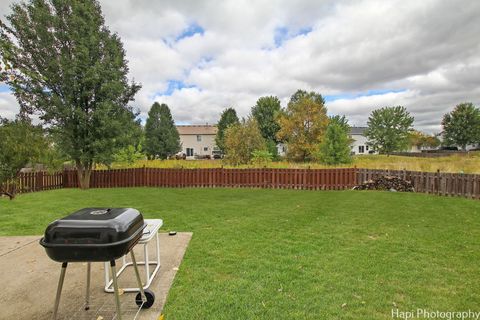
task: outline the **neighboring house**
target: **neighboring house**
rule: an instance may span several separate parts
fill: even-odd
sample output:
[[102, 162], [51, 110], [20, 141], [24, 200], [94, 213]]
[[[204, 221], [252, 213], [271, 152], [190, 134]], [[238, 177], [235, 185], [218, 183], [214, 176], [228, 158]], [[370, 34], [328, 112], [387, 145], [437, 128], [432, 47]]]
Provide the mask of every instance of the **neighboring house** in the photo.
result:
[[[355, 155], [362, 155], [366, 154], [377, 153], [371, 149], [371, 147], [367, 145], [367, 139], [364, 135], [364, 131], [368, 128], [366, 127], [350, 127], [350, 131], [349, 136], [352, 140], [351, 147], [351, 153]], [[277, 149], [280, 156], [285, 156], [287, 147], [287, 145], [282, 143], [277, 144]]]
[[212, 157], [214, 152], [218, 150], [215, 143], [215, 139], [217, 132], [217, 127], [213, 125], [207, 125], [177, 125], [176, 127], [178, 131], [182, 148], [181, 154], [185, 154], [188, 159], [194, 159], [196, 155], [202, 157], [208, 156]]
[[[367, 144], [367, 139], [364, 135], [364, 131], [368, 128], [366, 127], [350, 127], [350, 132], [349, 136], [352, 140], [351, 149], [351, 153], [355, 155], [360, 155], [373, 153], [377, 153], [370, 148]], [[286, 154], [287, 145], [280, 142], [277, 146], [278, 154], [281, 156], [285, 156]]]
[[405, 152], [416, 153], [422, 152], [423, 148], [416, 145], [411, 145], [409, 146], [408, 146], [406, 150], [405, 151]]
[[[480, 148], [480, 144], [468, 144], [466, 147], [466, 151], [474, 150], [478, 150]], [[435, 135], [439, 138], [440, 142], [441, 140], [441, 145], [444, 145], [445, 140], [444, 137], [444, 131], [442, 131], [439, 133]], [[462, 150], [462, 147], [457, 145], [453, 145], [453, 147], [457, 147], [459, 149], [457, 150]]]
[[377, 153], [372, 150], [370, 146], [367, 145], [367, 139], [364, 134], [364, 133], [367, 128], [368, 127], [351, 127], [350, 129], [350, 133], [349, 137], [353, 140], [351, 146], [351, 150], [352, 154], [359, 155], [374, 153]]
[[278, 155], [282, 157], [286, 156], [286, 149], [287, 147], [285, 143], [280, 142], [275, 146], [277, 147], [277, 151]]

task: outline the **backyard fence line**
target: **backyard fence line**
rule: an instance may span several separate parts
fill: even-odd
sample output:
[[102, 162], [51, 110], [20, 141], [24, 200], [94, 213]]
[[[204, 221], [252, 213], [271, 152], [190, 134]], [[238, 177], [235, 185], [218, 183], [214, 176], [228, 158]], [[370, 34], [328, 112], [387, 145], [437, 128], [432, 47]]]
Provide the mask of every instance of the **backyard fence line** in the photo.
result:
[[[351, 189], [356, 183], [356, 168], [322, 169], [271, 169], [267, 168], [255, 169], [226, 169], [222, 168], [202, 169], [169, 169], [147, 168], [133, 168], [131, 169], [97, 170], [93, 171], [90, 180], [90, 188], [135, 187], [202, 187], [206, 188], [213, 187], [234, 187], [296, 189], [331, 190]], [[78, 182], [76, 171], [64, 171], [64, 188], [78, 187]]]
[[[212, 188], [217, 187], [248, 188], [296, 189], [313, 190], [337, 190], [350, 189], [356, 185], [383, 175], [392, 175], [412, 182], [416, 192], [435, 194], [443, 196], [456, 196], [480, 199], [480, 175], [433, 172], [425, 172], [402, 170], [386, 170], [351, 168], [321, 169], [278, 169], [270, 168], [248, 169], [227, 169], [223, 168], [201, 169], [171, 169], [149, 168], [139, 168], [104, 170], [93, 170], [90, 181], [90, 188], [145, 187], [175, 187], [179, 188], [192, 187]], [[8, 189], [16, 188], [16, 193], [22, 193], [63, 188], [78, 188], [78, 182], [77, 172], [73, 170], [66, 170], [62, 172], [50, 173], [42, 171], [38, 172], [20, 173], [16, 184], [9, 184]]]
[[389, 155], [396, 156], [416, 157], [425, 158], [436, 158], [449, 156], [454, 155], [466, 156], [470, 153], [466, 151], [444, 151], [442, 152], [393, 152]]

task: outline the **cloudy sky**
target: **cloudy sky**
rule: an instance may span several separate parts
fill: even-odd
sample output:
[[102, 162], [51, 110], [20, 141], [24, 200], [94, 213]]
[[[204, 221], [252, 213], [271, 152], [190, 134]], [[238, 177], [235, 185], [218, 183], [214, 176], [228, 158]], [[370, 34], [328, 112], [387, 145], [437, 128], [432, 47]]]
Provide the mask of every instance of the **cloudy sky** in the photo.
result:
[[[100, 0], [109, 28], [120, 35], [125, 45], [132, 78], [144, 85], [133, 104], [141, 110], [143, 119], [154, 101], [168, 103], [178, 124], [215, 123], [224, 107], [233, 106], [241, 116], [246, 116], [259, 97], [266, 95], [277, 95], [285, 106], [291, 94], [300, 88], [319, 92], [326, 98], [329, 114], [345, 114], [353, 125], [365, 125], [371, 109], [391, 105], [404, 105], [415, 117], [416, 128], [429, 132], [439, 132], [442, 114], [452, 110], [456, 104], [467, 101], [480, 106], [480, 1], [474, 0], [455, 1], [443, 0], [380, 1], [258, 0], [196, 1]], [[0, 116], [13, 117], [18, 110], [18, 105], [6, 86], [0, 83]], [[2, 17], [9, 12], [9, 0], [0, 0], [0, 13]]]

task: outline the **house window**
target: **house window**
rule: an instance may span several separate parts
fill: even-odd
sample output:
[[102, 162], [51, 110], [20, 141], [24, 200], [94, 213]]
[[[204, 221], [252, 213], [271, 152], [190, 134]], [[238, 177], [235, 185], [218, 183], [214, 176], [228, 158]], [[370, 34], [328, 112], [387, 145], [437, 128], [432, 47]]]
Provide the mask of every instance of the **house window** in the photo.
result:
[[201, 142], [202, 140], [202, 136], [200, 135], [195, 136], [197, 137], [197, 142]]
[[194, 149], [192, 148], [186, 148], [186, 156], [189, 157], [194, 155]]
[[358, 147], [358, 152], [360, 153], [364, 153], [365, 149], [364, 151], [364, 146], [363, 145]]
[[368, 145], [365, 147], [367, 152], [369, 150], [369, 146]]
[[208, 147], [204, 147], [204, 151], [208, 151]]

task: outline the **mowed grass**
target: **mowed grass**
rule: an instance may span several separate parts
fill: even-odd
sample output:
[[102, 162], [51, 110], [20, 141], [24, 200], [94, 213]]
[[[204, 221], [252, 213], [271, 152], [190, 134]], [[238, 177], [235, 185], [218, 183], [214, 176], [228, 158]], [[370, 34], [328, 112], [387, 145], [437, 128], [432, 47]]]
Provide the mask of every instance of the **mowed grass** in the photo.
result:
[[41, 234], [48, 223], [77, 209], [90, 206], [130, 206], [140, 209], [147, 218], [163, 217], [165, 224], [164, 230], [193, 231], [193, 237], [169, 294], [164, 312], [167, 319], [392, 319], [392, 308], [407, 311], [419, 308], [444, 311], [480, 310], [480, 201], [413, 194], [366, 191], [312, 191], [245, 189], [197, 189], [121, 188], [115, 189], [95, 189], [86, 191], [67, 189], [21, 195], [13, 201], [0, 198], [0, 235], [20, 235]]
[[[330, 166], [317, 163], [295, 163], [284, 161], [272, 162], [266, 166], [270, 168], [322, 168], [345, 167], [353, 167], [375, 169], [404, 170], [434, 172], [438, 170], [442, 172], [461, 173], [480, 173], [480, 152], [472, 152], [465, 154], [459, 154], [435, 158], [426, 158], [399, 156], [373, 155], [366, 155], [354, 156], [352, 164]], [[151, 168], [186, 168], [190, 169], [199, 168], [218, 168], [222, 167], [231, 168], [250, 168], [259, 167], [253, 164], [236, 167], [230, 166], [222, 160], [140, 160], [133, 163], [113, 163], [111, 168], [115, 169], [124, 168], [140, 168], [144, 166]], [[99, 165], [97, 169], [106, 169], [107, 167]]]

